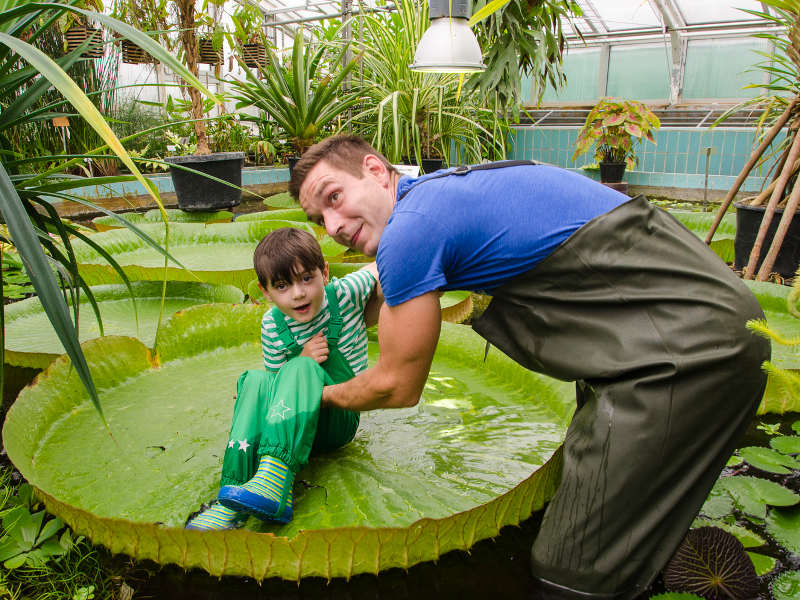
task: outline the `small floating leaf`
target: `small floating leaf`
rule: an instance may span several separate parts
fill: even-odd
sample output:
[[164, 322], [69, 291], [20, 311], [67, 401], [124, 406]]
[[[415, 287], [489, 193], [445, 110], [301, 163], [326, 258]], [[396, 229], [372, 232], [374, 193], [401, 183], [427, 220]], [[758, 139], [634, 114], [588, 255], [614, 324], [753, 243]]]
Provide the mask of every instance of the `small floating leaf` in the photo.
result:
[[737, 507], [747, 514], [763, 519], [766, 515], [767, 505], [778, 506], [791, 506], [800, 501], [800, 497], [791, 491], [776, 483], [755, 477], [742, 476], [726, 477], [720, 479], [715, 486], [726, 491], [730, 495]]
[[751, 552], [747, 552], [748, 555], [753, 563], [756, 573], [759, 577], [770, 573], [775, 567], [776, 563], [776, 559], [762, 554]]
[[800, 453], [800, 437], [796, 436], [781, 436], [770, 439], [770, 446], [781, 453], [788, 454], [793, 454]]
[[790, 509], [772, 509], [766, 519], [766, 524], [767, 532], [785, 548], [790, 551], [796, 554], [800, 554], [800, 511], [797, 507]]
[[731, 497], [718, 486], [719, 481], [712, 490], [701, 508], [700, 513], [712, 519], [720, 519], [732, 513], [734, 507]]
[[697, 528], [705, 526], [717, 527], [724, 530], [733, 535], [742, 543], [745, 548], [754, 548], [764, 545], [765, 540], [757, 534], [742, 526], [728, 523], [718, 520], [696, 519], [691, 528]]
[[754, 467], [767, 472], [779, 474], [787, 474], [791, 473], [791, 469], [800, 469], [800, 462], [795, 459], [768, 448], [758, 447], [745, 447], [738, 450], [744, 460]]
[[799, 434], [800, 434], [800, 419], [799, 421], [795, 421], [791, 426], [793, 430], [794, 431]]
[[655, 596], [651, 596], [649, 600], [703, 600], [701, 597], [694, 594], [689, 593], [671, 592], [660, 594]]

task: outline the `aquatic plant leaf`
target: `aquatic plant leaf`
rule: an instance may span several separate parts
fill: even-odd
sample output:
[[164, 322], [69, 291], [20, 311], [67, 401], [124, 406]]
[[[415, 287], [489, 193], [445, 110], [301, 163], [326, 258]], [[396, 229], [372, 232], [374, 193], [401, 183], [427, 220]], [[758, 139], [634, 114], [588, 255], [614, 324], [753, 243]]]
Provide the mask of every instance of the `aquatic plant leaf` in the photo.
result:
[[[574, 409], [574, 386], [531, 373], [498, 352], [483, 362], [484, 341], [466, 327], [446, 323], [421, 403], [413, 408], [365, 413], [355, 441], [333, 453], [315, 457], [297, 476], [294, 519], [289, 525], [265, 525], [250, 519], [245, 529], [217, 532], [187, 531], [181, 528], [187, 516], [216, 494], [223, 446], [227, 440], [236, 379], [245, 368], [261, 368], [258, 325], [264, 306], [244, 304], [235, 306], [209, 305], [193, 307], [172, 316], [159, 334], [155, 355], [131, 337], [108, 337], [84, 343], [118, 447], [93, 417], [84, 392], [65, 358], [58, 358], [18, 399], [10, 411], [2, 433], [7, 452], [50, 511], [93, 541], [137, 558], [202, 568], [215, 575], [235, 574], [261, 578], [344, 577], [396, 567], [405, 568], [496, 535], [504, 525], [520, 523], [554, 494], [560, 470], [559, 446]], [[371, 361], [377, 350], [371, 343]]]
[[[201, 223], [205, 224], [223, 222], [229, 222], [233, 220], [233, 214], [230, 210], [189, 212], [178, 209], [164, 209], [168, 222], [195, 223]], [[158, 208], [141, 213], [126, 213], [119, 216], [136, 225], [161, 223], [163, 219], [161, 212]], [[92, 223], [98, 232], [126, 227], [119, 219], [108, 215], [93, 218]]]
[[[718, 226], [710, 246], [720, 257], [725, 262], [732, 263], [735, 257], [734, 248], [734, 240], [736, 232], [736, 219], [734, 214], [726, 214]], [[701, 239], [705, 238], [716, 216], [716, 212], [699, 212], [675, 209], [671, 209], [667, 211]]]
[[728, 493], [722, 489], [718, 480], [700, 510], [700, 514], [705, 516], [713, 520], [718, 520], [732, 513], [734, 508], [733, 501]]
[[775, 558], [757, 553], [748, 551], [747, 554], [753, 563], [755, 569], [756, 575], [760, 577], [769, 573], [774, 569], [777, 562]]
[[[313, 233], [310, 224], [275, 220], [205, 224], [191, 223], [174, 223], [170, 225], [169, 247], [171, 254], [187, 268], [182, 269], [172, 264], [165, 269], [163, 256], [142, 242], [140, 238], [126, 230], [112, 230], [92, 235], [91, 239], [110, 253], [122, 267], [130, 280], [143, 280], [160, 281], [164, 279], [178, 281], [195, 281], [234, 285], [244, 292], [256, 276], [252, 263], [253, 251], [258, 243], [268, 232], [281, 227], [297, 227]], [[80, 273], [89, 284], [119, 283], [119, 275], [109, 267], [91, 247], [78, 241], [74, 245]], [[156, 240], [164, 240], [164, 225], [146, 224], [140, 227]], [[337, 276], [357, 269], [364, 265], [354, 263], [338, 266], [331, 263], [331, 273]]]
[[800, 434], [800, 421], [794, 421], [791, 426], [793, 431], [794, 431], [799, 434]]
[[770, 589], [774, 600], [795, 600], [800, 597], [800, 571], [788, 571], [783, 573], [778, 576], [771, 582]]
[[440, 303], [442, 310], [442, 319], [449, 322], [457, 323], [461, 323], [471, 315], [473, 309], [472, 294], [467, 291], [450, 291], [443, 294], [440, 298]]
[[766, 524], [767, 532], [779, 542], [786, 549], [796, 554], [800, 554], [800, 511], [797, 507], [790, 509], [771, 509], [766, 518]]
[[770, 446], [779, 452], [786, 454], [795, 454], [800, 453], [800, 437], [796, 436], [779, 436], [770, 439]]
[[728, 493], [738, 508], [749, 515], [763, 519], [766, 515], [767, 505], [776, 506], [792, 506], [800, 500], [800, 496], [777, 483], [755, 477], [741, 476], [725, 477], [718, 480], [714, 487], [718, 487]]
[[651, 596], [649, 600], [704, 600], [700, 597], [695, 594], [688, 593], [674, 592], [669, 592], [661, 594]]
[[264, 204], [269, 207], [278, 209], [282, 208], [286, 209], [291, 208], [299, 208], [299, 204], [287, 191], [267, 197], [264, 201]]
[[800, 469], [800, 462], [791, 457], [771, 449], [761, 447], [754, 446], [741, 448], [740, 447], [739, 451], [743, 459], [752, 466], [767, 472], [779, 474], [790, 474], [792, 469]]
[[743, 526], [729, 523], [719, 520], [710, 520], [699, 518], [692, 523], [692, 528], [697, 528], [706, 526], [717, 527], [724, 530], [733, 535], [741, 542], [744, 548], [754, 548], [764, 545], [765, 541], [762, 537]]
[[[127, 288], [123, 285], [94, 286], [92, 290], [98, 305], [106, 335], [126, 335], [139, 338], [148, 348], [154, 345], [161, 310], [162, 282], [132, 282], [132, 288], [136, 299], [135, 310]], [[53, 331], [38, 299], [34, 297], [11, 304], [6, 307], [5, 338], [5, 363], [17, 366], [42, 369], [65, 351]], [[213, 302], [236, 303], [243, 301], [243, 295], [239, 289], [231, 286], [182, 282], [168, 282], [166, 289], [164, 317], [193, 305]], [[79, 339], [83, 342], [99, 336], [99, 326], [94, 315], [89, 309], [86, 295], [81, 295], [81, 317], [79, 321]]]
[[759, 584], [753, 564], [740, 542], [730, 533], [715, 527], [703, 527], [690, 530], [674, 555], [667, 564], [663, 573], [665, 586], [671, 591], [695, 593], [708, 600], [721, 600], [729, 598], [736, 600], [749, 600], [758, 594]]
[[739, 456], [737, 454], [733, 454], [728, 460], [726, 463], [726, 467], [732, 467], [741, 464], [744, 460]]
[[300, 208], [287, 208], [285, 209], [277, 209], [243, 214], [236, 217], [236, 222], [245, 222], [265, 220], [280, 220], [296, 222], [307, 222], [308, 220], [304, 211]]

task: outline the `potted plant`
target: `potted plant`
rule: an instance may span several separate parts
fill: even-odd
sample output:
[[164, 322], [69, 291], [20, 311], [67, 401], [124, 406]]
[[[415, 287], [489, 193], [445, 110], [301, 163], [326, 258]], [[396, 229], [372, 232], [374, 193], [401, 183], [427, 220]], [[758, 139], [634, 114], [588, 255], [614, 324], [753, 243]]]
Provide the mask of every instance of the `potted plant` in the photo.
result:
[[[241, 202], [241, 172], [245, 154], [241, 152], [220, 152], [212, 154], [209, 147], [203, 100], [198, 90], [188, 87], [191, 104], [197, 148], [196, 154], [171, 157], [164, 159], [171, 164], [170, 168], [179, 208], [186, 211], [208, 211], [232, 208]], [[173, 0], [178, 17], [179, 38], [186, 67], [195, 77], [199, 74], [198, 63], [200, 59], [198, 39], [195, 32], [197, 26], [213, 26], [213, 19], [204, 13], [197, 13], [194, 0]], [[221, 31], [215, 25], [215, 37], [221, 38]], [[216, 181], [208, 176], [221, 180]]]
[[[356, 94], [342, 90], [342, 82], [358, 62], [354, 59], [336, 73], [323, 73], [324, 60], [332, 46], [326, 44], [307, 46], [299, 29], [294, 39], [290, 63], [286, 65], [270, 50], [266, 67], [261, 70], [262, 81], [240, 60], [246, 75], [246, 80], [233, 78], [229, 81], [232, 97], [237, 100], [236, 109], [253, 106], [263, 111], [287, 136], [298, 157], [318, 139], [324, 130], [346, 111], [360, 100]], [[345, 45], [333, 54], [328, 64], [339, 65], [346, 50]], [[250, 117], [242, 113], [242, 120], [259, 121], [262, 117]]]
[[233, 31], [227, 34], [230, 46], [238, 50], [242, 60], [247, 67], [255, 69], [266, 67], [267, 58], [266, 45], [263, 39], [263, 16], [260, 10], [254, 4], [241, 4], [231, 16], [231, 21], [233, 25]]
[[363, 55], [363, 83], [360, 88], [363, 108], [352, 115], [348, 122], [352, 129], [367, 139], [394, 164], [407, 161], [420, 165], [426, 173], [448, 164], [463, 162], [477, 163], [486, 158], [505, 158], [508, 125], [506, 120], [477, 94], [465, 95], [459, 87], [459, 74], [415, 72], [410, 69], [416, 48], [429, 23], [427, 2], [408, 0], [397, 4], [398, 12], [389, 14], [360, 15], [360, 37], [357, 48]]
[[774, 272], [782, 279], [794, 278], [800, 263], [800, 214], [797, 210], [800, 194], [797, 175], [800, 170], [800, 137], [797, 133], [800, 116], [800, 5], [777, 0], [764, 0], [770, 12], [744, 11], [763, 18], [766, 23], [777, 26], [778, 33], [763, 33], [756, 36], [770, 41], [770, 52], [761, 52], [765, 59], [752, 70], [758, 73], [756, 82], [744, 87], [764, 89], [762, 93], [731, 108], [715, 122], [715, 127], [729, 116], [746, 107], [756, 107], [762, 111], [754, 140], [758, 145], [726, 195], [706, 239], [709, 245], [719, 224], [745, 181], [754, 169], [772, 162], [773, 168], [764, 169], [765, 179], [760, 194], [736, 203], [737, 230], [734, 242], [735, 255], [734, 268], [742, 270], [742, 278], [766, 281]]
[[[113, 5], [112, 16], [118, 19], [131, 24], [141, 31], [154, 35], [165, 48], [172, 50], [173, 44], [172, 39], [161, 33], [169, 30], [168, 9], [168, 0], [115, 0]], [[129, 64], [145, 64], [159, 62], [135, 43], [125, 38], [120, 38], [122, 61]]]
[[[104, 54], [103, 37], [101, 29], [90, 25], [88, 19], [82, 16], [74, 17], [71, 13], [67, 18], [68, 24], [64, 36], [67, 52], [72, 52], [88, 42], [86, 49], [79, 55], [83, 58], [103, 58]], [[88, 2], [86, 4], [98, 8], [97, 2]], [[99, 4], [99, 10], [102, 10], [102, 4]]]
[[618, 100], [610, 98], [601, 98], [587, 116], [584, 126], [580, 130], [572, 161], [595, 145], [595, 158], [600, 165], [601, 181], [605, 183], [621, 183], [626, 167], [633, 169], [637, 163], [633, 143], [634, 138], [647, 140], [656, 144], [652, 132], [660, 127], [659, 119], [640, 102], [629, 100]]

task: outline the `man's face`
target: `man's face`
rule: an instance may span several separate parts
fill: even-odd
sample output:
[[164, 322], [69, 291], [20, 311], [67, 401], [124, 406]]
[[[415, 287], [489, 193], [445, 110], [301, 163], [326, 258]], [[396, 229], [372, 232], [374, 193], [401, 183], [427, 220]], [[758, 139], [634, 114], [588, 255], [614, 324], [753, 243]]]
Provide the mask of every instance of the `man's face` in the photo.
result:
[[300, 204], [310, 220], [325, 227], [326, 231], [339, 243], [359, 251], [368, 256], [376, 256], [380, 237], [393, 209], [396, 183], [381, 161], [373, 155], [367, 155], [362, 164], [362, 179], [332, 166], [326, 161], [321, 161], [310, 170], [299, 192]]

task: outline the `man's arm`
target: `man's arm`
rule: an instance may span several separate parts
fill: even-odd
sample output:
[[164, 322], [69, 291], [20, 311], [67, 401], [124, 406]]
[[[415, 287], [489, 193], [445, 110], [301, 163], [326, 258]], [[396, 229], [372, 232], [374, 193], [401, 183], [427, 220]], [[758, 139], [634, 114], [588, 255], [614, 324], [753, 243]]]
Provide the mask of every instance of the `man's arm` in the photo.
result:
[[393, 307], [386, 305], [381, 309], [378, 326], [378, 333], [380, 352], [377, 364], [347, 382], [323, 388], [322, 401], [324, 405], [362, 411], [383, 408], [396, 408], [417, 405], [428, 375], [441, 328], [441, 313], [438, 293], [433, 291]]

